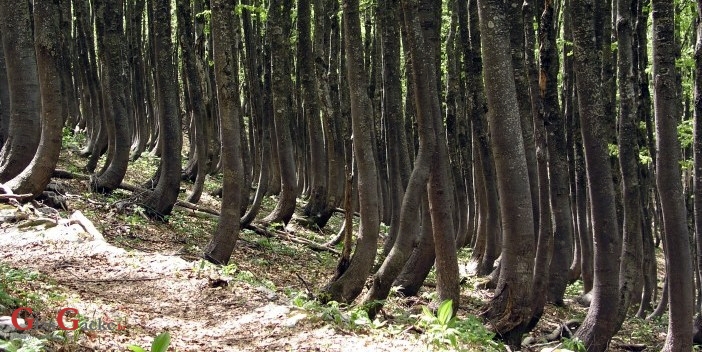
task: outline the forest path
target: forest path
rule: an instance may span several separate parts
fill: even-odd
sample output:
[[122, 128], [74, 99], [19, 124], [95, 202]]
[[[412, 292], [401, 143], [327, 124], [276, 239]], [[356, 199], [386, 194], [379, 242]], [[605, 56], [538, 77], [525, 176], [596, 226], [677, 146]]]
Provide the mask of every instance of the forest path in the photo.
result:
[[40, 312], [41, 316], [54, 316], [59, 309], [67, 307], [75, 308], [89, 321], [116, 321], [126, 326], [122, 330], [85, 332], [79, 343], [85, 350], [106, 351], [125, 351], [128, 344], [148, 346], [154, 337], [164, 331], [170, 331], [173, 347], [178, 351], [274, 351], [285, 350], [308, 351], [392, 351], [422, 350], [426, 348], [404, 334], [396, 337], [343, 333], [327, 324], [306, 319], [306, 312], [291, 305], [290, 300], [285, 294], [222, 275], [221, 271], [199, 261], [189, 262], [177, 256], [123, 249], [107, 243], [101, 235], [89, 235], [80, 224], [63, 224], [47, 229], [44, 224], [19, 228], [17, 224], [3, 223], [0, 230], [0, 262], [16, 268], [36, 270], [56, 283], [56, 287], [66, 296], [64, 307], [50, 307], [51, 312]]

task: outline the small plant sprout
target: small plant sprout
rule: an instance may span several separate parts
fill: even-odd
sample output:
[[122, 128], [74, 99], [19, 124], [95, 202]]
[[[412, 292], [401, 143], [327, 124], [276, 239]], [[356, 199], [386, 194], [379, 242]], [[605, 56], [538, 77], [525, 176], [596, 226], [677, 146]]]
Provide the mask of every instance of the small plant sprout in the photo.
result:
[[[170, 335], [167, 331], [157, 336], [152, 343], [151, 347], [149, 351], [152, 352], [166, 352], [170, 344]], [[134, 352], [147, 352], [147, 350], [137, 345], [130, 345], [126, 347], [131, 351]]]

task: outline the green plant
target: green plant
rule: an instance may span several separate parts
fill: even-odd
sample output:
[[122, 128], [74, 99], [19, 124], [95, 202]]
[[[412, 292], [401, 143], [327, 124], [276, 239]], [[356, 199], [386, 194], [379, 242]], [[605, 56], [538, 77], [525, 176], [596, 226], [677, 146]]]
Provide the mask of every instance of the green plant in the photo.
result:
[[0, 340], [0, 349], [5, 350], [8, 352], [33, 352], [44, 351], [47, 340], [43, 339], [39, 339], [32, 336], [30, 336], [24, 339], [13, 339], [9, 341], [4, 341]]
[[[167, 331], [157, 336], [152, 343], [150, 350], [152, 352], [166, 352], [170, 344], [170, 335]], [[147, 350], [137, 345], [128, 345], [127, 347], [130, 351], [135, 352], [146, 352]]]
[[0, 308], [12, 310], [21, 306], [28, 306], [40, 299], [35, 294], [21, 288], [20, 285], [37, 280], [40, 275], [36, 272], [32, 272], [25, 270], [12, 268], [4, 264], [0, 264]]
[[578, 352], [586, 352], [587, 350], [584, 344], [578, 337], [572, 339], [568, 338], [564, 338], [562, 341], [561, 345], [562, 349], [571, 350], [569, 351]]
[[440, 350], [448, 349], [460, 351], [469, 351], [478, 348], [484, 351], [501, 351], [505, 348], [501, 344], [493, 340], [494, 334], [485, 328], [481, 321], [476, 316], [470, 316], [464, 319], [458, 319], [453, 312], [453, 304], [451, 300], [446, 300], [441, 303], [435, 315], [428, 307], [424, 306], [423, 311], [419, 318], [418, 325], [424, 329], [424, 337], [430, 345], [430, 347]]

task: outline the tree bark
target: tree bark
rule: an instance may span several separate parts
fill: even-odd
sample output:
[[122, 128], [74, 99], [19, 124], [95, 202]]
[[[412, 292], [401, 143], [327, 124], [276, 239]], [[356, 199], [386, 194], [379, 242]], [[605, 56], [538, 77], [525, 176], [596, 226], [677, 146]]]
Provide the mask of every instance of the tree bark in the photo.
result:
[[63, 123], [66, 115], [65, 98], [61, 85], [61, 73], [63, 61], [67, 59], [62, 57], [60, 23], [58, 2], [54, 1], [36, 1], [34, 5], [34, 24], [35, 46], [41, 101], [41, 139], [37, 150], [29, 165], [18, 175], [5, 184], [17, 194], [31, 194], [36, 197], [44, 190], [50, 179], [58, 160], [61, 148]]
[[40, 96], [29, 3], [25, 1], [3, 0], [0, 4], [0, 31], [3, 45], [10, 99], [10, 116], [8, 137], [0, 151], [0, 182], [4, 183], [16, 176], [23, 171], [33, 158], [40, 139]]
[[170, 10], [170, 0], [153, 0], [152, 5], [154, 16], [154, 47], [156, 58], [156, 86], [159, 91], [158, 100], [158, 116], [159, 140], [161, 161], [157, 172], [158, 178], [155, 189], [143, 199], [142, 204], [151, 215], [161, 218], [169, 215], [178, 197], [181, 174], [181, 152], [182, 146], [181, 119], [179, 111], [176, 76], [172, 58], [173, 48], [171, 41]]
[[573, 243], [572, 216], [570, 205], [568, 170], [565, 121], [560, 108], [558, 98], [558, 73], [560, 66], [556, 43], [558, 14], [552, 1], [546, 0], [544, 12], [541, 17], [540, 36], [540, 75], [539, 83], [541, 90], [541, 99], [542, 107], [541, 111], [548, 134], [548, 150], [550, 185], [550, 196], [551, 212], [553, 216], [553, 230], [554, 237], [552, 258], [550, 263], [548, 285], [548, 296], [550, 301], [563, 306], [563, 297], [569, 281], [569, 271], [572, 258]]
[[128, 166], [131, 143], [131, 138], [127, 106], [127, 93], [126, 79], [124, 73], [127, 69], [125, 56], [126, 48], [126, 39], [123, 28], [124, 6], [124, 0], [110, 0], [96, 3], [97, 29], [99, 44], [99, 60], [104, 71], [104, 75], [101, 81], [104, 119], [108, 138], [108, 154], [105, 167], [91, 180], [91, 188], [99, 192], [108, 193], [117, 188], [124, 178]]
[[518, 346], [531, 318], [531, 298], [534, 263], [534, 238], [533, 211], [527, 164], [523, 142], [521, 122], [509, 45], [509, 25], [503, 4], [499, 1], [489, 0], [478, 0], [483, 58], [485, 72], [484, 76], [490, 121], [491, 142], [494, 153], [498, 188], [500, 196], [500, 210], [503, 234], [501, 267], [497, 288], [484, 316], [493, 323], [493, 329], [510, 345]]
[[585, 150], [585, 157], [594, 241], [594, 278], [593, 299], [584, 322], [577, 332], [577, 336], [582, 340], [589, 351], [604, 351], [617, 330], [616, 317], [619, 301], [619, 292], [618, 277], [621, 251], [620, 236], [615, 205], [615, 195], [607, 145], [609, 136], [602, 96], [601, 60], [597, 54], [599, 49], [595, 40], [595, 22], [593, 3], [585, 0], [572, 0], [573, 46], [574, 68], [576, 75], [576, 82], [582, 138]]
[[674, 4], [668, 1], [652, 0], [653, 31], [653, 68], [654, 90], [654, 109], [656, 125], [656, 148], [659, 155], [666, 156], [657, 158], [656, 165], [656, 182], [662, 210], [668, 282], [670, 312], [667, 339], [662, 351], [688, 351], [692, 349], [692, 320], [694, 301], [693, 293], [692, 266], [685, 205], [683, 195], [679, 162], [680, 156], [680, 146], [677, 136], [677, 128], [681, 99], [678, 94], [681, 88], [678, 80], [675, 60], [680, 54], [675, 39]]
[[292, 10], [292, 0], [276, 0], [271, 2], [268, 15], [271, 46], [271, 61], [272, 93], [277, 153], [280, 176], [281, 191], [275, 208], [263, 221], [268, 223], [281, 222], [287, 224], [290, 220], [295, 210], [298, 189], [293, 144], [290, 128], [290, 122], [292, 118], [292, 105], [290, 96], [293, 88], [291, 78], [290, 64], [288, 59], [290, 54], [288, 35], [292, 31], [292, 26], [289, 14]]
[[633, 53], [634, 49], [632, 40], [634, 19], [634, 2], [627, 0], [617, 0], [617, 18], [616, 25], [618, 45], [617, 53], [618, 65], [619, 105], [619, 160], [622, 177], [623, 211], [623, 243], [619, 281], [620, 295], [620, 301], [618, 317], [620, 326], [624, 321], [633, 299], [640, 299], [640, 297], [634, 297], [635, 287], [642, 279], [643, 250], [642, 233], [642, 203], [640, 197], [638, 131], [638, 120], [635, 90], [636, 77], [634, 73], [633, 62]]
[[333, 300], [346, 303], [352, 302], [360, 293], [374, 262], [377, 246], [377, 240], [380, 222], [378, 187], [378, 172], [376, 166], [373, 135], [371, 131], [373, 127], [372, 118], [372, 105], [368, 95], [363, 64], [361, 31], [358, 0], [343, 0], [344, 37], [347, 59], [346, 65], [351, 106], [354, 156], [358, 166], [358, 194], [361, 217], [356, 248], [347, 270], [336, 280], [330, 283], [324, 290], [324, 300]]
[[[324, 227], [331, 216], [331, 208], [328, 203], [328, 165], [325, 144], [330, 143], [329, 139], [325, 141], [320, 113], [320, 106], [317, 95], [319, 83], [317, 79], [314, 63], [314, 58], [311, 34], [311, 7], [310, 0], [298, 0], [298, 21], [297, 25], [298, 47], [298, 62], [301, 80], [303, 108], [307, 125], [310, 165], [309, 175], [310, 189], [309, 200], [303, 211], [304, 215], [312, 219], [319, 228]], [[316, 33], [316, 37], [324, 34]]]
[[244, 187], [243, 166], [240, 149], [241, 141], [239, 108], [238, 75], [239, 71], [238, 62], [239, 40], [236, 29], [238, 18], [232, 16], [231, 11], [236, 5], [236, 0], [211, 0], [212, 18], [212, 25], [216, 85], [219, 104], [219, 110], [222, 146], [223, 189], [221, 213], [215, 234], [205, 250], [205, 258], [213, 263], [227, 265], [238, 238], [240, 222], [241, 187]]

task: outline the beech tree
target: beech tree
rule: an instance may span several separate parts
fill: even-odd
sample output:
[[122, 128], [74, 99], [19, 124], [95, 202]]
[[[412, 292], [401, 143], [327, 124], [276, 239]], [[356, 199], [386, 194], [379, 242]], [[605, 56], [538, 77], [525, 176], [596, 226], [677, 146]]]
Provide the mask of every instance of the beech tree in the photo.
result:
[[2, 39], [9, 94], [9, 106], [2, 108], [10, 111], [4, 115], [9, 117], [8, 134], [0, 153], [0, 182], [6, 182], [19, 174], [31, 161], [40, 139], [40, 112], [41, 106], [37, 70], [37, 66], [33, 41], [31, 14], [28, 2], [9, 1], [0, 2], [0, 32]]
[[62, 56], [61, 44], [65, 42], [61, 39], [60, 21], [61, 11], [56, 1], [36, 1], [33, 8], [35, 47], [39, 86], [41, 98], [41, 138], [37, 150], [28, 166], [18, 175], [5, 184], [16, 193], [21, 194], [27, 193], [37, 197], [46, 187], [57, 164], [61, 147], [62, 129], [67, 112], [64, 105], [66, 97], [63, 93], [61, 78], [62, 63], [66, 58]]
[[680, 94], [680, 85], [676, 73], [675, 58], [679, 52], [675, 40], [674, 5], [668, 1], [652, 0], [653, 29], [653, 56], [654, 108], [656, 127], [656, 149], [660, 156], [656, 161], [656, 183], [661, 202], [665, 246], [669, 303], [670, 308], [669, 317], [668, 332], [663, 351], [686, 351], [692, 349], [692, 328], [693, 304], [692, 263], [689, 245], [686, 211], [682, 190], [680, 166], [680, 146], [677, 137], [677, 123], [679, 114]]
[[596, 26], [595, 17], [599, 4], [581, 0], [572, 0], [573, 49], [574, 69], [576, 76], [576, 87], [588, 185], [591, 213], [592, 231], [594, 239], [594, 274], [592, 300], [586, 317], [576, 334], [585, 344], [589, 351], [605, 351], [617, 329], [616, 316], [619, 304], [619, 285], [618, 280], [621, 246], [615, 205], [614, 190], [607, 146], [607, 125], [602, 94], [601, 58], [597, 55]]
[[494, 328], [506, 342], [512, 345], [518, 345], [530, 321], [532, 314], [531, 305], [532, 279], [534, 264], [534, 234], [532, 202], [515, 85], [510, 54], [509, 27], [503, 2], [489, 0], [478, 0], [484, 71], [485, 89], [489, 110], [491, 142], [495, 157], [495, 164], [500, 200], [500, 210], [503, 234], [502, 249], [499, 278], [497, 286], [485, 315], [488, 320], [493, 321]]

